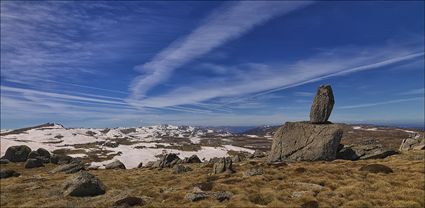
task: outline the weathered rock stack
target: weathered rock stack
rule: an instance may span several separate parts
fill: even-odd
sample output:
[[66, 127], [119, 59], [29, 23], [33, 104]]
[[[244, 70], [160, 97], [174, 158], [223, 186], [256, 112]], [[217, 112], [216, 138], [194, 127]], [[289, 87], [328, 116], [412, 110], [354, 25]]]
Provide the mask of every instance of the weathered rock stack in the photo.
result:
[[274, 135], [272, 147], [269, 159], [270, 162], [285, 161], [304, 161], [327, 160], [334, 160], [336, 157], [336, 153], [343, 133], [342, 129], [339, 125], [328, 122], [334, 103], [334, 99], [332, 89], [329, 85], [322, 85], [319, 88], [312, 105], [310, 115], [310, 122], [288, 122], [278, 129]]

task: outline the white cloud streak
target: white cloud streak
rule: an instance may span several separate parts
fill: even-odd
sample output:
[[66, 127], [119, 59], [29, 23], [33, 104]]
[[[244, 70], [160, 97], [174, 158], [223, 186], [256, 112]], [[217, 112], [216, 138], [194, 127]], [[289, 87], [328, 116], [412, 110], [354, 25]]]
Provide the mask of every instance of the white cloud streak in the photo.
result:
[[350, 109], [363, 108], [377, 106], [392, 104], [398, 103], [405, 102], [417, 101], [424, 100], [424, 97], [414, 97], [416, 98], [398, 99], [392, 100], [379, 102], [369, 103], [353, 105], [343, 106], [339, 107], [339, 109]]
[[212, 13], [204, 22], [202, 25], [197, 28], [187, 36], [174, 42], [169, 46], [158, 54], [149, 62], [135, 67], [136, 70], [145, 73], [136, 78], [131, 85], [132, 94], [131, 99], [139, 100], [144, 98], [146, 93], [152, 88], [169, 78], [169, 77], [175, 69], [205, 54], [231, 40], [239, 37], [256, 26], [261, 24], [278, 15], [282, 15], [305, 6], [311, 3], [310, 1], [254, 1], [241, 1], [228, 4]]

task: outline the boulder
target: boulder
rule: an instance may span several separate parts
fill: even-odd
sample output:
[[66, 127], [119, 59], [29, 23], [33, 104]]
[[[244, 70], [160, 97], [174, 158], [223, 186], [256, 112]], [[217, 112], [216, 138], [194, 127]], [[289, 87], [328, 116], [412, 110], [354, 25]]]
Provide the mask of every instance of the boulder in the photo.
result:
[[142, 168], [143, 167], [143, 163], [141, 162], [140, 162], [137, 167], [138, 168]]
[[43, 148], [38, 148], [36, 152], [40, 155], [39, 156], [50, 158], [51, 156], [51, 155], [48, 150], [47, 150]]
[[189, 201], [193, 202], [201, 200], [208, 198], [208, 194], [203, 192], [196, 192], [194, 193], [187, 193], [184, 198]]
[[69, 177], [65, 182], [63, 186], [65, 196], [75, 196], [79, 197], [92, 196], [101, 195], [105, 193], [105, 187], [101, 181], [93, 175], [85, 171], [81, 171]]
[[364, 166], [359, 169], [361, 171], [365, 171], [373, 173], [383, 173], [387, 174], [389, 173], [393, 173], [393, 170], [390, 168], [384, 165], [378, 164], [369, 164]]
[[7, 159], [0, 159], [0, 164], [7, 164], [11, 162]]
[[222, 172], [230, 173], [234, 173], [235, 171], [233, 169], [232, 165], [232, 161], [231, 159], [227, 157], [222, 157], [218, 162], [214, 163], [213, 168], [213, 174], [224, 173]]
[[53, 154], [50, 159], [50, 162], [54, 164], [67, 164], [72, 162], [73, 160], [74, 159], [70, 156], [66, 155]]
[[197, 155], [193, 155], [188, 158], [185, 158], [183, 161], [183, 163], [202, 163], [202, 162]]
[[161, 160], [157, 161], [153, 166], [153, 167], [158, 168], [171, 168], [175, 166], [173, 165], [180, 164], [182, 161], [176, 154], [172, 153], [168, 154], [167, 154], [162, 157]]
[[20, 176], [20, 174], [13, 170], [5, 169], [1, 169], [0, 172], [0, 179], [12, 177], [16, 177]]
[[302, 208], [319, 208], [319, 203], [317, 201], [313, 200], [309, 201], [308, 201], [302, 204], [301, 207]]
[[341, 126], [336, 124], [313, 124], [306, 122], [287, 122], [275, 132], [273, 139], [273, 143], [269, 157], [269, 162], [284, 161], [305, 161], [328, 160], [335, 160], [337, 151], [343, 132]]
[[105, 166], [105, 169], [126, 169], [125, 165], [122, 162], [118, 160], [114, 160], [114, 161], [110, 163]]
[[377, 159], [382, 159], [392, 155], [398, 154], [399, 153], [395, 150], [391, 149], [382, 147], [382, 145], [378, 144], [368, 144], [364, 145], [345, 145], [338, 151], [336, 159], [352, 160], [356, 160]]
[[44, 167], [43, 162], [44, 161], [37, 159], [33, 158], [29, 158], [31, 159], [28, 159], [25, 163], [24, 167], [28, 169], [32, 168], [43, 167]]
[[3, 155], [2, 159], [6, 159], [12, 162], [25, 162], [28, 158], [28, 156], [31, 151], [30, 147], [29, 147], [25, 145], [21, 145], [19, 146], [12, 146], [7, 149], [4, 156]]
[[242, 161], [242, 159], [240, 155], [238, 154], [236, 155], [234, 155], [231, 159], [233, 163], [237, 163]]
[[175, 174], [179, 174], [187, 172], [192, 171], [192, 167], [191, 169], [190, 167], [179, 164], [175, 166], [174, 174], [175, 172]]
[[409, 138], [403, 139], [399, 149], [401, 151], [418, 150], [424, 150], [425, 148], [425, 138], [421, 137], [422, 136], [418, 133], [414, 135], [413, 135]]
[[68, 164], [64, 164], [57, 167], [52, 170], [51, 169], [51, 173], [65, 172], [66, 174], [75, 173], [81, 170], [83, 170], [85, 169], [83, 164], [79, 163], [72, 163]]
[[215, 199], [219, 201], [220, 202], [227, 201], [225, 200], [230, 200], [233, 195], [234, 194], [228, 191], [219, 191], [214, 193], [213, 194]]
[[138, 197], [128, 196], [113, 203], [113, 208], [125, 208], [135, 206], [142, 206], [146, 204], [146, 201], [143, 199]]
[[310, 112], [310, 122], [316, 124], [326, 123], [328, 120], [332, 111], [334, 104], [335, 103], [332, 89], [330, 85], [321, 85], [318, 89], [313, 101]]

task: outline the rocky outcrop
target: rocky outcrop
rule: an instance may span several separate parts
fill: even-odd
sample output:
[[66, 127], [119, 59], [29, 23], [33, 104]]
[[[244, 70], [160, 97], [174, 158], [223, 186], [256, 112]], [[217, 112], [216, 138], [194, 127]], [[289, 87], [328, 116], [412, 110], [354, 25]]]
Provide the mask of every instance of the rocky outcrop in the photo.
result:
[[230, 173], [234, 173], [235, 171], [233, 169], [232, 165], [232, 161], [231, 159], [227, 157], [228, 158], [222, 157], [218, 162], [214, 163], [213, 168], [213, 174], [224, 173], [222, 172]]
[[352, 160], [356, 160], [377, 159], [382, 159], [392, 155], [398, 154], [398, 151], [388, 148], [381, 147], [383, 146], [379, 144], [368, 144], [366, 145], [346, 145], [339, 148], [340, 149], [337, 154], [337, 159]]
[[174, 173], [177, 174], [181, 174], [187, 172], [192, 171], [192, 167], [191, 169], [190, 167], [179, 164], [175, 166], [175, 168]]
[[49, 152], [46, 150], [42, 148], [40, 148], [35, 151], [31, 151], [28, 156], [28, 158], [38, 159], [42, 161], [44, 163], [49, 163], [50, 161], [51, 156]]
[[280, 127], [274, 135], [272, 147], [269, 158], [269, 162], [284, 161], [305, 161], [328, 160], [335, 160], [337, 151], [343, 133], [342, 128], [336, 124], [313, 124], [306, 122], [287, 122], [284, 126]]
[[192, 192], [188, 193], [185, 195], [185, 199], [192, 202], [198, 201], [209, 198], [215, 198], [217, 201], [222, 202], [228, 200], [230, 200], [233, 195], [233, 193], [228, 191], [224, 191], [212, 192], [203, 191], [200, 189], [196, 187], [195, 187]]
[[72, 162], [73, 160], [74, 159], [70, 156], [65, 155], [53, 154], [50, 159], [50, 162], [54, 164], [67, 164]]
[[63, 186], [65, 196], [78, 196], [76, 197], [93, 196], [100, 195], [105, 193], [105, 187], [101, 181], [93, 175], [87, 172], [83, 171], [81, 171], [72, 176], [69, 177], [65, 182]]
[[3, 155], [2, 159], [6, 159], [10, 161], [11, 162], [25, 162], [28, 158], [29, 153], [31, 152], [31, 148], [25, 145], [21, 145], [19, 146], [12, 146], [7, 149], [4, 156]]
[[416, 133], [409, 138], [403, 139], [399, 149], [400, 151], [419, 150], [424, 150], [425, 148], [425, 138], [423, 137], [418, 133]]
[[330, 85], [321, 85], [318, 89], [315, 97], [312, 104], [310, 112], [310, 122], [313, 123], [317, 124], [326, 123], [328, 120], [331, 114], [334, 104], [335, 103], [332, 89]]
[[31, 158], [29, 159], [25, 162], [25, 163], [24, 167], [28, 169], [32, 168], [43, 167], [44, 165], [43, 166], [43, 161], [38, 159]]
[[105, 166], [105, 169], [126, 169], [126, 167], [122, 162], [118, 160], [114, 160], [114, 161], [110, 163]]
[[0, 179], [12, 177], [16, 177], [20, 176], [20, 174], [13, 170], [5, 169], [1, 169], [0, 172]]

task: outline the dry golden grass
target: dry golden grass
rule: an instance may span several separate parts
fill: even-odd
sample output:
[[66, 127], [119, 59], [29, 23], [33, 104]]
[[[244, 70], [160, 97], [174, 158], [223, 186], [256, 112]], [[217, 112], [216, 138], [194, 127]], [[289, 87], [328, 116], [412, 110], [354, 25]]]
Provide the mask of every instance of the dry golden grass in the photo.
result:
[[[236, 173], [231, 175], [223, 174], [210, 176], [211, 168], [197, 164], [192, 166], [194, 171], [178, 175], [172, 173], [173, 169], [154, 170], [146, 169], [118, 170], [95, 170], [89, 171], [104, 182], [107, 188], [106, 194], [94, 197], [63, 197], [62, 192], [62, 184], [69, 175], [61, 173], [52, 174], [48, 171], [56, 166], [50, 164], [43, 168], [29, 169], [24, 169], [22, 163], [2, 165], [2, 168], [12, 169], [22, 173], [20, 177], [4, 179], [0, 180], [1, 190], [1, 207], [111, 207], [114, 202], [127, 196], [144, 196], [149, 197], [149, 203], [143, 207], [300, 207], [303, 203], [313, 200], [319, 201], [319, 207], [425, 207], [424, 151], [416, 151], [390, 157], [382, 160], [354, 161], [355, 162], [338, 160], [330, 162], [303, 162], [291, 163], [287, 166], [275, 167], [268, 166], [261, 161], [235, 164]], [[195, 183], [211, 182], [213, 191], [231, 191], [234, 195], [230, 201], [219, 202], [214, 199], [208, 199], [196, 202], [191, 202], [184, 200], [185, 194], [191, 191]], [[375, 174], [358, 171], [361, 166], [372, 163], [377, 163], [390, 166], [395, 172], [390, 174]], [[260, 165], [264, 170], [264, 174], [247, 178], [242, 176], [242, 171]], [[295, 184], [300, 182], [317, 184], [325, 187], [319, 190], [306, 188]], [[294, 192], [305, 193], [297, 198], [292, 196]], [[297, 168], [306, 168], [305, 172], [296, 171]]]

